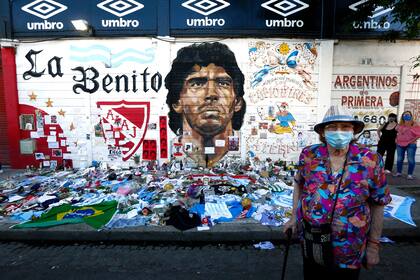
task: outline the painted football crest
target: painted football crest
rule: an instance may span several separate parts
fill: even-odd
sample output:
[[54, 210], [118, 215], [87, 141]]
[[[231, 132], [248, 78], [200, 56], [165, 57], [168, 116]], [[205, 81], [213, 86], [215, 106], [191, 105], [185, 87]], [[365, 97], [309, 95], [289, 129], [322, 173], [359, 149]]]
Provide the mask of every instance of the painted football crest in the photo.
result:
[[150, 102], [131, 102], [122, 100], [117, 102], [107, 101], [97, 102], [97, 107], [101, 109], [101, 122], [105, 140], [107, 144], [120, 149], [123, 161], [127, 161], [138, 149], [142, 143], [145, 136], [149, 121], [150, 113]]

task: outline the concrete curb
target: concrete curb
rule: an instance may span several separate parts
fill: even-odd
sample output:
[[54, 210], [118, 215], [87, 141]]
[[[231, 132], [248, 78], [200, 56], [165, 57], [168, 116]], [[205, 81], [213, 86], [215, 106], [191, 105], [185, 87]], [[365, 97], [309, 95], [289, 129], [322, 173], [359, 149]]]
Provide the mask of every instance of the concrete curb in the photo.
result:
[[[221, 242], [272, 241], [282, 241], [286, 240], [286, 236], [282, 231], [282, 227], [277, 227], [265, 226], [258, 224], [219, 224], [207, 231], [199, 231], [195, 229], [184, 231], [180, 231], [171, 226], [148, 226], [118, 229], [96, 231], [85, 224], [74, 224], [48, 228], [12, 229], [8, 228], [13, 224], [4, 223], [0, 225], [0, 241], [11, 241], [30, 242], [48, 241], [71, 242], [141, 242], [149, 241], [152, 242]], [[383, 236], [399, 239], [405, 239], [420, 238], [420, 228], [407, 225], [401, 222], [389, 219], [386, 219], [384, 225]], [[420, 224], [420, 220], [415, 220], [416, 224]]]
[[86, 242], [99, 241], [106, 242], [110, 241], [131, 242], [156, 241], [165, 242], [225, 242], [279, 240], [284, 240], [285, 236], [280, 228], [260, 225], [258, 224], [219, 224], [215, 226], [210, 230], [204, 231], [200, 231], [193, 229], [185, 231], [181, 231], [171, 226], [151, 226], [133, 227], [121, 229], [103, 230], [97, 231], [84, 224], [63, 225], [55, 227], [48, 228], [10, 229], [11, 223], [4, 223], [0, 225], [0, 241], [47, 241]]

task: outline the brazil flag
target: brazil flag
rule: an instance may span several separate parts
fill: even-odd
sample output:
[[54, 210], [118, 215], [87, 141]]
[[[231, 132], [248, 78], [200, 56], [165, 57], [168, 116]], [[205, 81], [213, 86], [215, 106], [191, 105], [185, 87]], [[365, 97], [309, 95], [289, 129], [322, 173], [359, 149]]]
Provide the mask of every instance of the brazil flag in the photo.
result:
[[65, 204], [54, 207], [47, 212], [42, 214], [40, 217], [34, 220], [13, 226], [13, 228], [37, 228], [48, 227], [65, 224], [75, 224], [84, 222], [96, 229], [100, 228], [110, 220], [116, 211], [118, 203], [114, 200], [93, 205], [85, 206], [73, 206], [69, 204]]

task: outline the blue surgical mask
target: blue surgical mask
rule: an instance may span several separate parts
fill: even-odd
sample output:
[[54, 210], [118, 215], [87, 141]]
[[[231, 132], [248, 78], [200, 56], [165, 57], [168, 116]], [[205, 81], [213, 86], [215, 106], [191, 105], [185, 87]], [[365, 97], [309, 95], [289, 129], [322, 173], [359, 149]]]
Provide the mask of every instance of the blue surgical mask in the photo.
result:
[[411, 121], [412, 119], [411, 115], [407, 115], [409, 114], [405, 115], [404, 114], [403, 119], [405, 121]]
[[327, 143], [331, 146], [337, 149], [342, 149], [346, 147], [351, 141], [353, 138], [353, 132], [351, 131], [326, 131], [325, 134], [325, 138]]

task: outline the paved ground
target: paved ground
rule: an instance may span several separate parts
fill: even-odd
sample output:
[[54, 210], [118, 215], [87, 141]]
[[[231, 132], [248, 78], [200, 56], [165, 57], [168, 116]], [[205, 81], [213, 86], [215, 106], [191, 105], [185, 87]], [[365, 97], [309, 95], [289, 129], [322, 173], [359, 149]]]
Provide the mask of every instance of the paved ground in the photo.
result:
[[[80, 244], [63, 246], [59, 245], [30, 245], [22, 243], [0, 243], [0, 276], [1, 280], [18, 279], [58, 279], [62, 280], [69, 279], [113, 279], [202, 279], [280, 279], [284, 253], [284, 245], [276, 244], [276, 250], [258, 250], [253, 248], [252, 244], [223, 244], [190, 246], [170, 245], [130, 245]], [[420, 242], [400, 243], [392, 245], [383, 245], [381, 264], [371, 271], [362, 270], [361, 280], [374, 279], [389, 280], [408, 279], [416, 279], [420, 272]], [[300, 251], [296, 244], [291, 247], [287, 269], [287, 279], [302, 279]]]

